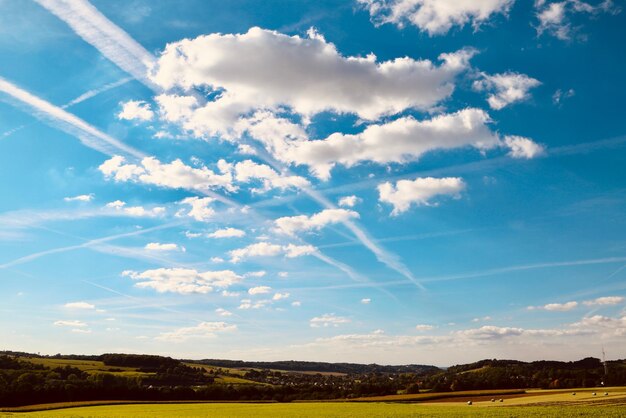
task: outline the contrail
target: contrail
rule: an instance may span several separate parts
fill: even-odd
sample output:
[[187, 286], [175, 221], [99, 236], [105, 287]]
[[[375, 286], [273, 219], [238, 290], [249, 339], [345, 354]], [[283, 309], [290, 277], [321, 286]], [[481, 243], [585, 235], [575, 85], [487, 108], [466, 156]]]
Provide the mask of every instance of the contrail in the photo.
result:
[[180, 222], [176, 222], [134, 231], [126, 233], [109, 236], [91, 240], [77, 245], [63, 247], [42, 251], [25, 256], [19, 258], [0, 265], [0, 269], [3, 269], [28, 262], [48, 255], [66, 252], [89, 247], [95, 246], [106, 243], [106, 242], [126, 237], [139, 235], [158, 230], [169, 228], [180, 225]]
[[[61, 106], [61, 109], [66, 109], [75, 105], [81, 103], [94, 97], [102, 93], [125, 84], [135, 79], [131, 77], [127, 77], [117, 81], [107, 84], [101, 87], [90, 90], [82, 94], [65, 104]], [[30, 125], [28, 124], [24, 124], [7, 131], [0, 135], [2, 138], [10, 136], [19, 131]]]
[[84, 145], [88, 147], [110, 156], [121, 155], [132, 156], [138, 158], [144, 158], [146, 155], [138, 150], [129, 146], [92, 126], [83, 120], [61, 108], [24, 90], [0, 77], [0, 91], [15, 100], [20, 104], [28, 108], [34, 116], [53, 126], [57, 127], [67, 133], [78, 138]]
[[155, 61], [155, 57], [123, 30], [108, 19], [86, 0], [35, 0], [35, 1], [69, 25], [72, 30], [88, 43], [95, 47], [103, 55], [120, 68], [153, 90], [159, 90], [147, 77], [148, 71]]

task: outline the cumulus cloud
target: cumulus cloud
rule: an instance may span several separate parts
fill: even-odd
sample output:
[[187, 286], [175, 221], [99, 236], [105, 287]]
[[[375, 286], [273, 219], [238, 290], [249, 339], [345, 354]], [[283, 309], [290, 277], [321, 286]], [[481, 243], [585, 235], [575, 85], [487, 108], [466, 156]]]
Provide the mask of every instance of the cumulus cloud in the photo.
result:
[[114, 210], [128, 216], [137, 217], [157, 217], [163, 215], [166, 211], [165, 207], [158, 207], [146, 208], [142, 206], [126, 206], [126, 202], [117, 200], [116, 201], [110, 202], [105, 205], [106, 208]]
[[135, 286], [141, 288], [151, 288], [155, 290], [159, 293], [164, 293], [169, 292], [183, 294], [191, 294], [196, 293], [205, 294], [213, 291], [214, 287], [221, 288], [226, 288], [241, 281], [243, 277], [229, 270], [200, 272], [194, 269], [180, 268], [160, 268], [141, 272], [131, 271], [125, 271], [121, 274], [130, 278], [136, 281]]
[[378, 25], [388, 23], [394, 24], [400, 28], [404, 27], [407, 23], [413, 25], [432, 36], [445, 34], [454, 26], [463, 27], [470, 22], [476, 31], [481, 25], [489, 20], [494, 15], [500, 14], [507, 15], [515, 0], [473, 0], [469, 1], [449, 0], [356, 0], [368, 10], [373, 22]]
[[558, 311], [562, 312], [569, 311], [578, 307], [578, 302], [574, 301], [563, 303], [551, 303], [541, 306], [530, 306], [526, 309], [531, 310], [539, 310], [554, 311]]
[[245, 160], [234, 165], [234, 171], [236, 180], [243, 183], [247, 183], [253, 181], [261, 181], [262, 188], [254, 188], [250, 191], [257, 193], [274, 189], [278, 189], [282, 190], [303, 188], [310, 185], [309, 181], [300, 176], [292, 175], [282, 175], [267, 165], [256, 163], [250, 160]]
[[290, 294], [285, 292], [286, 293], [282, 293], [279, 292], [275, 293], [272, 299], [275, 301], [286, 299], [290, 297]]
[[154, 113], [151, 109], [150, 104], [143, 101], [135, 101], [131, 100], [124, 103], [122, 103], [122, 110], [118, 114], [118, 119], [123, 120], [134, 120], [149, 121], [154, 117]]
[[428, 109], [450, 96], [454, 88], [454, 78], [468, 67], [473, 51], [463, 50], [439, 56], [440, 65], [428, 60], [417, 60], [407, 57], [380, 62], [373, 54], [366, 56], [343, 56], [332, 43], [327, 42], [320, 33], [310, 30], [307, 37], [291, 36], [255, 27], [244, 34], [209, 34], [168, 44], [152, 71], [151, 80], [167, 91], [189, 91], [194, 88], [208, 88], [221, 92], [217, 99], [202, 104], [189, 96], [167, 93], [156, 100], [161, 105], [165, 100], [167, 108], [162, 110], [170, 121], [177, 120], [184, 128], [204, 137], [228, 132], [240, 116], [256, 109], [274, 110], [286, 106], [298, 114], [308, 116], [325, 111], [357, 114], [360, 118], [373, 120], [385, 115], [395, 114], [409, 108]]
[[238, 309], [246, 310], [253, 309], [260, 309], [268, 305], [272, 301], [268, 300], [262, 300], [253, 302], [251, 299], [241, 299], [239, 307], [238, 305]]
[[63, 307], [69, 309], [82, 310], [91, 310], [95, 309], [95, 305], [82, 301], [78, 302], [74, 302], [66, 303]]
[[584, 301], [583, 304], [587, 306], [600, 306], [615, 305], [620, 304], [624, 302], [625, 298], [620, 296], [609, 296], [605, 297], [601, 297], [591, 300]]
[[206, 235], [211, 238], [233, 238], [242, 237], [246, 235], [245, 231], [236, 228], [228, 227], [229, 228], [220, 229]]
[[88, 326], [87, 324], [81, 321], [75, 320], [59, 320], [54, 322], [54, 325], [57, 326], [66, 327], [83, 328]]
[[408, 210], [412, 204], [419, 206], [423, 205], [428, 206], [437, 205], [431, 201], [435, 196], [448, 195], [454, 197], [458, 197], [460, 193], [465, 189], [466, 185], [462, 179], [453, 177], [447, 178], [438, 178], [426, 177], [413, 180], [399, 180], [395, 185], [389, 182], [378, 185], [379, 197], [379, 201], [391, 204], [393, 207], [392, 215], [397, 215]]
[[419, 324], [415, 326], [415, 329], [418, 331], [429, 331], [435, 329], [435, 326], [427, 324]]
[[334, 133], [325, 139], [309, 140], [302, 128], [285, 119], [278, 118], [267, 112], [261, 112], [246, 120], [245, 128], [253, 138], [263, 143], [267, 150], [277, 159], [288, 164], [307, 165], [314, 175], [322, 179], [328, 179], [332, 168], [337, 164], [349, 167], [365, 162], [372, 162], [380, 164], [395, 163], [404, 163], [418, 160], [422, 155], [431, 151], [468, 147], [473, 147], [480, 150], [486, 150], [500, 145], [499, 137], [489, 127], [490, 119], [488, 114], [481, 109], [467, 108], [454, 113], [438, 115], [430, 119], [418, 120], [411, 116], [402, 117], [386, 123], [369, 125], [362, 132], [355, 134]]
[[508, 154], [511, 158], [526, 159], [532, 159], [545, 153], [545, 148], [541, 145], [528, 138], [510, 135], [504, 137], [504, 143], [510, 150]]
[[473, 86], [474, 90], [490, 93], [486, 100], [492, 109], [499, 110], [513, 103], [526, 100], [530, 97], [530, 90], [541, 85], [540, 81], [523, 74], [511, 72], [506, 73], [490, 75], [482, 73], [479, 80], [474, 81]]
[[145, 249], [151, 251], [180, 251], [184, 252], [186, 251], [185, 247], [179, 246], [177, 244], [173, 243], [164, 243], [153, 242], [146, 244]]
[[363, 298], [362, 300], [361, 298], [361, 303], [364, 304], [370, 304], [371, 302], [371, 298]]
[[346, 196], [339, 198], [338, 203], [339, 206], [346, 207], [353, 207], [358, 203], [362, 200], [361, 199], [354, 195], [349, 195], [351, 196]]
[[322, 327], [338, 327], [339, 325], [351, 322], [351, 320], [347, 318], [338, 316], [332, 313], [328, 314], [324, 314], [318, 317], [315, 317], [310, 320], [310, 326], [315, 328]]
[[[229, 191], [237, 190], [232, 184], [233, 180], [230, 172], [217, 173], [204, 166], [197, 168], [186, 165], [179, 158], [169, 163], [163, 163], [153, 157], [143, 158], [139, 164], [126, 163], [125, 158], [121, 156], [114, 156], [99, 166], [99, 170], [103, 173], [106, 178], [113, 179], [118, 182], [132, 182], [170, 188], [204, 191], [216, 188], [222, 188]], [[219, 160], [218, 167], [226, 165], [225, 161]]]
[[210, 206], [214, 201], [215, 199], [208, 197], [201, 198], [193, 196], [183, 199], [180, 203], [184, 205], [189, 205], [190, 209], [186, 213], [184, 212], [180, 213], [186, 215], [198, 221], [206, 221], [213, 217], [215, 213], [214, 209]]
[[246, 258], [253, 257], [270, 257], [282, 255], [288, 258], [294, 258], [302, 256], [314, 254], [318, 251], [314, 246], [308, 245], [297, 245], [293, 244], [283, 245], [273, 244], [265, 242], [259, 242], [247, 246], [243, 248], [232, 250], [229, 253], [232, 263], [237, 263]]
[[171, 332], [161, 333], [156, 339], [161, 341], [174, 342], [183, 342], [192, 339], [214, 338], [219, 333], [236, 331], [237, 327], [236, 325], [228, 324], [224, 322], [202, 322], [197, 325], [198, 326], [181, 328]]
[[274, 221], [275, 226], [274, 230], [279, 233], [293, 236], [300, 232], [304, 232], [321, 229], [328, 225], [346, 222], [353, 219], [359, 218], [359, 214], [355, 211], [343, 209], [326, 209], [310, 216], [302, 215], [287, 217], [283, 217], [279, 218]]
[[76, 196], [70, 197], [66, 197], [65, 196], [64, 201], [69, 202], [77, 201], [82, 202], [88, 202], [92, 201], [94, 197], [94, 196], [93, 192], [89, 194], [78, 195]]
[[225, 317], [234, 315], [229, 311], [225, 309], [221, 308], [217, 308], [215, 311], [219, 316], [223, 316]]
[[169, 188], [199, 191], [205, 191], [213, 189], [223, 189], [230, 192], [238, 191], [238, 187], [235, 182], [246, 183], [259, 182], [262, 186], [251, 190], [258, 193], [276, 189], [283, 190], [306, 187], [310, 184], [305, 178], [293, 175], [282, 175], [267, 165], [247, 160], [232, 164], [222, 160], [217, 161], [218, 172], [208, 168], [197, 161], [198, 168], [190, 166], [177, 159], [169, 163], [164, 163], [153, 157], [146, 157], [138, 164], [126, 163], [124, 157], [114, 156], [99, 166], [99, 170], [103, 173], [106, 178], [121, 182], [131, 182]]
[[258, 286], [256, 287], [250, 288], [248, 291], [249, 294], [252, 295], [266, 294], [271, 292], [271, 287], [267, 286]]

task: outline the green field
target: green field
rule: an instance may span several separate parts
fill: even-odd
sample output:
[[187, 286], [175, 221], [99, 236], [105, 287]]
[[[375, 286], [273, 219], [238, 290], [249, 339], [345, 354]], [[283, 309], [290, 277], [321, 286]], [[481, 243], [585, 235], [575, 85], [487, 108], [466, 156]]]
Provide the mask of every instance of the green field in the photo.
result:
[[[409, 399], [408, 397], [396, 398], [389, 402], [380, 402], [378, 398], [364, 398], [359, 402], [233, 403], [148, 403], [90, 406], [78, 406], [70, 404], [59, 404], [25, 407], [40, 409], [65, 407], [64, 409], [44, 410], [32, 412], [0, 412], [0, 417], [18, 417], [22, 418], [39, 417], [91, 417], [95, 418], [130, 417], [142, 418], [171, 417], [337, 417], [517, 417], [596, 417], [609, 418], [626, 416], [626, 388], [598, 388], [561, 391], [536, 390], [525, 393], [506, 391], [492, 392], [489, 396], [483, 391], [460, 392], [446, 398], [432, 399], [425, 396]], [[473, 400], [473, 405], [467, 405], [467, 400]], [[422, 402], [416, 403], [408, 403], [412, 400]]]
[[294, 417], [492, 417], [527, 417], [531, 416], [552, 417], [595, 417], [610, 418], [624, 417], [625, 406], [573, 406], [513, 407], [502, 406], [488, 407], [457, 405], [396, 404], [390, 403], [303, 403], [281, 404], [244, 404], [240, 403], [228, 404], [213, 403], [211, 404], [153, 404], [86, 407], [27, 413], [0, 413], [0, 417], [18, 417], [22, 418], [39, 417], [90, 417], [97, 418], [132, 417], [136, 418], [177, 417]]
[[[20, 357], [21, 360], [51, 368], [70, 366], [90, 374], [103, 373], [109, 373], [117, 376], [128, 377], [144, 377], [156, 375], [154, 373], [140, 372], [137, 368], [129, 367], [108, 366], [101, 361], [64, 359], [49, 358], [29, 357]], [[258, 384], [260, 383], [249, 380], [243, 378], [245, 371], [237, 369], [223, 368], [193, 363], [182, 363], [188, 366], [200, 368], [215, 372], [220, 371], [228, 375], [215, 374], [215, 383], [222, 384]]]

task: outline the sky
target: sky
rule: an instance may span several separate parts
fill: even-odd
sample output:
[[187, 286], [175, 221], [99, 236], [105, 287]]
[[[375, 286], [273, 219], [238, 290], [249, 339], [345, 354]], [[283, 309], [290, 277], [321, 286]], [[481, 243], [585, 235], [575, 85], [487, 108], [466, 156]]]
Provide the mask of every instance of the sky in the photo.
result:
[[621, 0], [474, 0], [236, 1], [0, 0], [0, 349], [56, 354], [147, 353], [174, 357], [451, 365], [488, 358], [573, 360], [588, 357], [626, 358], [626, 121], [624, 117], [626, 6]]

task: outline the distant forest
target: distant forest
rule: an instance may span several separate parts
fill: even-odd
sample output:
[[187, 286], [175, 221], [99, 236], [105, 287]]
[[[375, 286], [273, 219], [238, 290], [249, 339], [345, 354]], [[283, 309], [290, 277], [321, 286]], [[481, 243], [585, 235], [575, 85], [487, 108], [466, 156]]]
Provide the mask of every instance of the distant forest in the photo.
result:
[[[433, 366], [416, 365], [394, 366], [289, 361], [273, 362], [250, 362], [223, 360], [178, 360], [167, 357], [146, 355], [108, 354], [97, 356], [44, 356], [6, 351], [0, 353], [0, 407], [53, 402], [112, 400], [254, 400], [288, 402], [293, 400], [348, 399], [425, 391], [443, 392], [480, 389], [565, 388], [626, 385], [626, 360], [607, 362], [607, 372], [599, 359], [589, 358], [574, 362], [545, 361], [525, 362], [510, 360], [484, 360], [474, 363], [454, 366], [444, 370]], [[54, 367], [54, 360], [74, 360], [86, 362], [98, 362], [100, 369], [86, 371], [70, 365]]]

